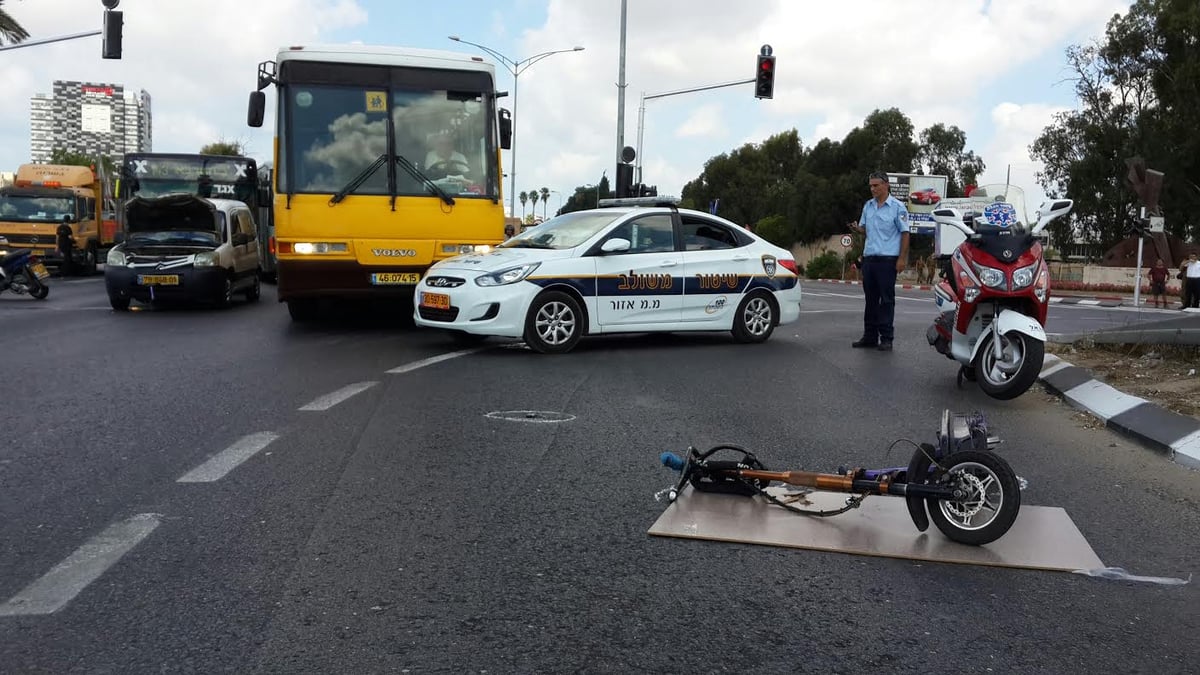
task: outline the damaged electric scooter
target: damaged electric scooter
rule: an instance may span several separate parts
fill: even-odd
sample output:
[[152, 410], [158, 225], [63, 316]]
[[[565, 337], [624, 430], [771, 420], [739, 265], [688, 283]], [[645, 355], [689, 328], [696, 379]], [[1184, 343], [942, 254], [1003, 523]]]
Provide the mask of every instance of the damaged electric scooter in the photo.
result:
[[[720, 445], [703, 452], [689, 446], [686, 459], [669, 452], [661, 455], [663, 465], [680, 472], [679, 480], [669, 492], [668, 499], [674, 502], [689, 482], [698, 491], [762, 497], [787, 510], [810, 516], [834, 516], [856, 508], [869, 495], [903, 496], [915, 527], [923, 533], [931, 520], [948, 539], [967, 545], [984, 545], [1001, 538], [1010, 528], [1019, 514], [1021, 481], [1007, 462], [991, 450], [1001, 441], [990, 434], [982, 414], [952, 414], [948, 409], [943, 414], [936, 444], [920, 443], [906, 467], [876, 469], [840, 468], [836, 474], [801, 471], [769, 471], [753, 454], [735, 445]], [[825, 511], [799, 508], [767, 492], [772, 481], [821, 491], [851, 493], [843, 508]], [[722, 450], [738, 455], [737, 459], [712, 459]]]

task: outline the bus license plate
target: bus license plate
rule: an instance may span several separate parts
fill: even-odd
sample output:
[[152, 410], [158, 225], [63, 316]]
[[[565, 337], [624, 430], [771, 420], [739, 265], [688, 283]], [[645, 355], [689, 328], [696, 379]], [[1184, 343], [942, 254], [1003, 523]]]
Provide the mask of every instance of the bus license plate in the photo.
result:
[[419, 282], [421, 277], [419, 273], [371, 273], [371, 283], [375, 285], [415, 285]]
[[35, 276], [39, 279], [45, 279], [50, 276], [48, 271], [42, 262], [38, 262], [31, 265], [32, 270]]
[[443, 294], [421, 292], [421, 305], [428, 307], [440, 309], [450, 309], [450, 296]]
[[179, 285], [179, 275], [138, 275], [137, 279], [138, 285], [165, 285], [172, 286]]

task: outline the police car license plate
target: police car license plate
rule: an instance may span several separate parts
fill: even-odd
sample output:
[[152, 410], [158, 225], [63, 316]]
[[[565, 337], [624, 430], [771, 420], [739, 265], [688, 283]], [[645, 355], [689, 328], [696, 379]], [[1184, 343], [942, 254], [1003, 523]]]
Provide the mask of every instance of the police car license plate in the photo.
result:
[[179, 285], [179, 275], [138, 275], [137, 282], [140, 285], [167, 285], [172, 286]]
[[419, 273], [371, 273], [371, 283], [375, 285], [415, 285], [419, 282], [421, 277]]
[[450, 296], [443, 294], [421, 292], [421, 305], [428, 307], [442, 309], [450, 309]]
[[49, 277], [49, 272], [42, 262], [36, 262], [31, 267], [34, 274], [38, 279], [45, 279]]

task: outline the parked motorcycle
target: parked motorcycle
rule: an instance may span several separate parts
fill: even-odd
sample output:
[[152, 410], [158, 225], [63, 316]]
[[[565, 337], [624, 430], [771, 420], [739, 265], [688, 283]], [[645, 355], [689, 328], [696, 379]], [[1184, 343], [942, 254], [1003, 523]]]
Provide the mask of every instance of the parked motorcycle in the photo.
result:
[[50, 275], [43, 263], [33, 255], [31, 249], [17, 249], [4, 254], [0, 259], [0, 291], [9, 290], [19, 295], [27, 293], [36, 299], [44, 299], [48, 296], [49, 288], [44, 282]]
[[1043, 364], [1046, 337], [1044, 332], [1050, 292], [1050, 276], [1038, 234], [1053, 220], [1070, 212], [1074, 200], [1060, 199], [1045, 204], [1035, 215], [1033, 227], [1026, 226], [1024, 192], [1013, 185], [984, 185], [973, 193], [965, 210], [946, 205], [932, 211], [937, 228], [935, 245], [942, 264], [942, 281], [933, 288], [939, 313], [927, 332], [927, 341], [939, 352], [961, 364], [958, 376], [959, 387], [964, 380], [976, 381], [982, 390], [994, 399], [1009, 400], [1021, 395], [1035, 383]]

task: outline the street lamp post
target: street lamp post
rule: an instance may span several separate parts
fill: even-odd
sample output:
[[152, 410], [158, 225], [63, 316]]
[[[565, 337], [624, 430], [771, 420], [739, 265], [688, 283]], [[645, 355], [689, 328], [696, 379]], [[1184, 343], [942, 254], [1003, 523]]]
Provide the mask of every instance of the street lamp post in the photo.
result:
[[516, 127], [519, 120], [517, 113], [518, 76], [536, 62], [555, 54], [585, 50], [583, 46], [575, 46], [569, 49], [554, 50], [540, 53], [519, 61], [510, 58], [488, 47], [462, 39], [458, 36], [448, 36], [451, 40], [476, 47], [486, 52], [495, 58], [509, 71], [513, 78], [513, 103], [512, 107], [513, 125], [511, 140], [509, 173], [510, 181], [510, 217], [515, 217], [515, 207], [516, 193], [515, 189], [516, 165], [515, 161], [516, 153]]

